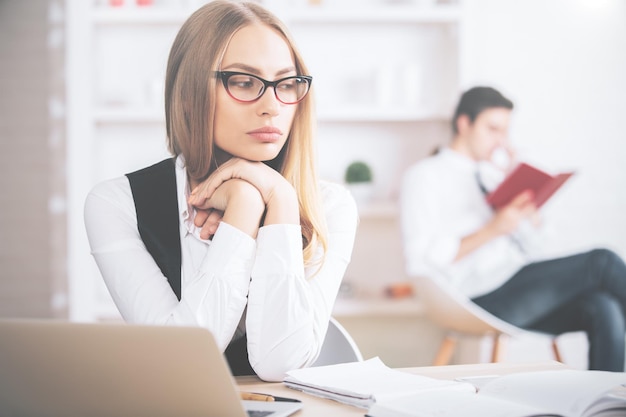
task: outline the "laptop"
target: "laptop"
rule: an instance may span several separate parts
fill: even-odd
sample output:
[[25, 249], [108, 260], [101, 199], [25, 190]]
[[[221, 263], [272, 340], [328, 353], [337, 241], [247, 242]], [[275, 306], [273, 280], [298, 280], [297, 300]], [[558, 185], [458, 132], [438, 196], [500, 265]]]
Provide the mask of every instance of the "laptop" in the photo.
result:
[[243, 401], [225, 360], [209, 330], [197, 327], [147, 326], [123, 324], [100, 324], [37, 320], [5, 320], [0, 320], [0, 416], [125, 417], [195, 417], [239, 417], [256, 416], [287, 417], [302, 407], [300, 402]]

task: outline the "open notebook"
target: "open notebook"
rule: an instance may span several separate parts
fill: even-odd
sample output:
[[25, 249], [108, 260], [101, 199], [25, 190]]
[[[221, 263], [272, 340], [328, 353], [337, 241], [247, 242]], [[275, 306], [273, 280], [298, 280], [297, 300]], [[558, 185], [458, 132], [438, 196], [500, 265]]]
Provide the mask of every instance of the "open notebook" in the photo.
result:
[[58, 416], [157, 417], [162, 416], [245, 417], [249, 415], [268, 415], [274, 417], [286, 417], [302, 407], [300, 402], [285, 402], [242, 401], [228, 366], [211, 333], [205, 329], [193, 327], [144, 326], [120, 324], [84, 324], [54, 321], [24, 320], [0, 320], [0, 416]]
[[449, 395], [454, 392], [475, 393], [476, 389], [473, 384], [466, 382], [443, 380], [404, 372], [387, 367], [377, 356], [364, 361], [345, 363], [301, 369], [289, 371], [283, 381], [287, 387], [325, 398], [367, 409], [379, 402], [393, 401], [398, 398], [439, 391], [444, 391]]

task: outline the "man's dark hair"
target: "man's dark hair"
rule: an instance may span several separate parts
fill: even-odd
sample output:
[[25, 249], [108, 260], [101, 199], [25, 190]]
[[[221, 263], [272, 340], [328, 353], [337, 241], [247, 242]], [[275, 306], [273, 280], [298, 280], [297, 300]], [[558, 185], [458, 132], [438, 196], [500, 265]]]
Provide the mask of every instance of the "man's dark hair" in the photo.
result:
[[461, 115], [467, 115], [471, 122], [473, 123], [481, 112], [490, 108], [504, 108], [512, 110], [514, 105], [512, 101], [505, 97], [498, 91], [491, 87], [474, 87], [466, 91], [461, 97], [457, 106], [452, 122], [453, 133], [458, 134], [457, 121]]

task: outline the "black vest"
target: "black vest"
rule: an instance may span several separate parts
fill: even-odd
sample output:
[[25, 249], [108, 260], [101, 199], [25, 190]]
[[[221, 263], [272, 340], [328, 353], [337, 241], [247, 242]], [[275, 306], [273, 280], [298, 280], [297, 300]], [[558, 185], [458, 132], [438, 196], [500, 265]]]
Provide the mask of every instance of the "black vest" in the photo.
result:
[[[177, 197], [175, 166], [175, 159], [169, 158], [151, 166], [125, 175], [129, 180], [137, 216], [137, 225], [142, 241], [168, 281], [177, 298], [181, 300], [181, 250], [179, 216]], [[250, 375], [254, 373], [248, 361], [247, 340], [245, 336], [229, 344], [224, 354], [232, 371], [233, 375]]]

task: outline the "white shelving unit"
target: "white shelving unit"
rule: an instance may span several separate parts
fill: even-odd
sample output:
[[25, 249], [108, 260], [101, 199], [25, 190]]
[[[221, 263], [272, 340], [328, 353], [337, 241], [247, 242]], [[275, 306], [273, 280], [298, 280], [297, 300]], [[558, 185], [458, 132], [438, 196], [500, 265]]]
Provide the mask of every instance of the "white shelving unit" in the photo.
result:
[[[406, 166], [426, 154], [440, 140], [447, 137], [447, 122], [459, 90], [462, 10], [457, 1], [440, 5], [415, 1], [391, 2], [370, 0], [359, 3], [359, 7], [333, 6], [334, 1], [310, 6], [298, 0], [263, 2], [287, 23], [313, 75], [318, 112], [318, 150], [321, 177], [342, 183], [345, 167], [356, 158], [370, 163], [374, 173], [374, 197], [371, 204], [360, 207], [361, 222], [387, 223], [391, 231], [396, 229], [398, 182]], [[68, 0], [68, 76], [73, 80], [68, 85], [68, 157], [70, 308], [72, 320], [89, 321], [115, 317], [116, 313], [89, 252], [83, 225], [82, 208], [86, 194], [95, 183], [148, 165], [166, 156], [162, 91], [167, 54], [180, 25], [203, 2], [188, 0], [156, 0], [153, 6], [137, 6], [130, 0], [120, 7], [112, 7], [107, 0]], [[376, 261], [355, 251], [346, 279], [371, 280], [374, 286], [403, 278], [401, 253], [382, 253]], [[389, 262], [388, 276], [380, 278], [367, 275], [372, 268], [368, 262]], [[397, 246], [398, 232], [391, 245], [381, 242], [380, 251]]]

